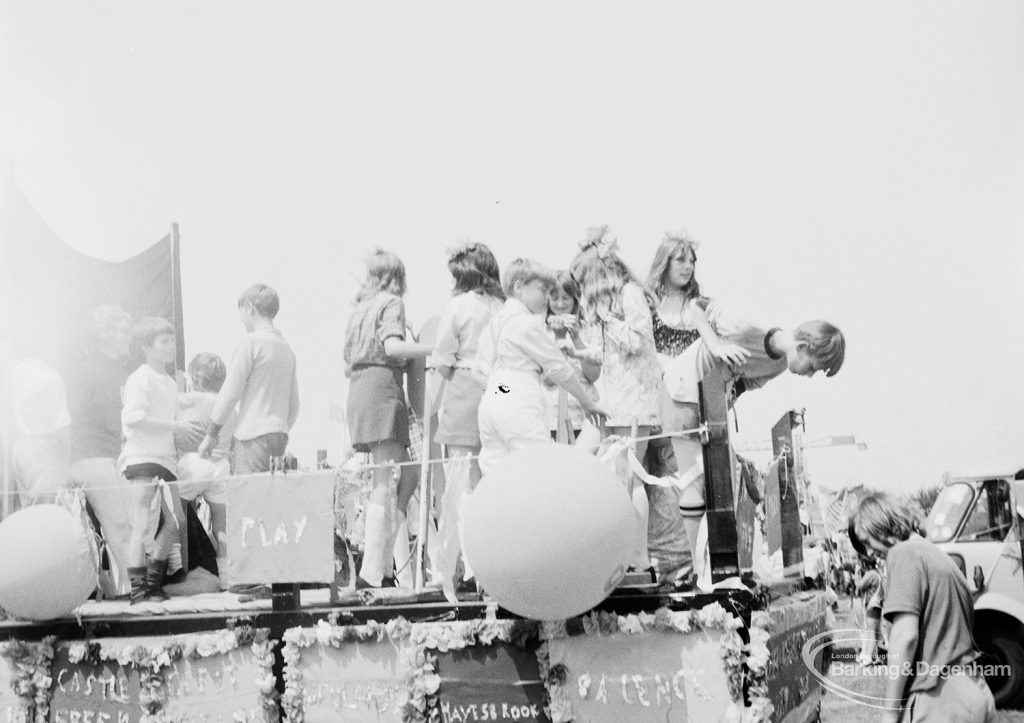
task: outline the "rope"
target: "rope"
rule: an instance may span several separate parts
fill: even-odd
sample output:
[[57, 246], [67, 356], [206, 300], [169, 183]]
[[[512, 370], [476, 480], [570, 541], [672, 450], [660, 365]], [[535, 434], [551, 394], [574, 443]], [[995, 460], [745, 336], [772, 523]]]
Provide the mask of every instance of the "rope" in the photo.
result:
[[[398, 473], [401, 468], [413, 466], [418, 467], [424, 464], [444, 464], [450, 459], [443, 457], [423, 461], [385, 462], [377, 463], [365, 462], [353, 467], [341, 467], [336, 469], [323, 471], [331, 471], [336, 473], [349, 472], [356, 474], [368, 470], [383, 468], [393, 469]], [[694, 428], [636, 437], [620, 437], [621, 442], [628, 443], [631, 447], [637, 443], [662, 438], [679, 437], [706, 431], [706, 425]], [[112, 490], [125, 489], [126, 485], [106, 485], [104, 486], [91, 486], [82, 489], [89, 491]], [[226, 480], [230, 478], [216, 478], [209, 480], [189, 480], [167, 481], [162, 483], [168, 485], [176, 485], [188, 482], [205, 481], [214, 482]], [[22, 493], [17, 490], [7, 490], [0, 493], [4, 495], [17, 495]], [[480, 455], [463, 455], [462, 459], [477, 459]], [[287, 476], [288, 472], [284, 471], [270, 473]], [[79, 485], [68, 485], [73, 489]], [[368, 456], [370, 453], [361, 453]]]

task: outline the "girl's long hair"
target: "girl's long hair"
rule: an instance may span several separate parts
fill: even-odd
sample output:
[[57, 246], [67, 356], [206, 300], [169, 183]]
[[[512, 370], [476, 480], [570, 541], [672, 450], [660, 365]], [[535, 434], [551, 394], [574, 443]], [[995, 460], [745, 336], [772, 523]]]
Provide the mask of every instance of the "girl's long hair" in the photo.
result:
[[382, 291], [388, 291], [400, 297], [406, 292], [405, 268], [403, 262], [395, 253], [379, 248], [374, 248], [365, 259], [367, 274], [355, 298], [355, 302], [359, 303], [373, 297]]
[[[665, 297], [668, 291], [666, 280], [670, 263], [677, 253], [689, 251], [692, 255], [695, 263], [697, 259], [696, 250], [700, 243], [680, 232], [666, 232], [665, 236], [658, 248], [653, 259], [647, 283], [649, 289], [659, 301]], [[684, 301], [700, 297], [700, 287], [694, 271], [689, 282], [683, 289]]]
[[580, 287], [580, 303], [584, 318], [591, 323], [596, 321], [598, 308], [604, 308], [617, 317], [623, 317], [621, 289], [628, 283], [634, 283], [643, 291], [649, 306], [653, 309], [656, 303], [650, 291], [618, 256], [615, 250], [616, 242], [608, 236], [607, 226], [588, 230], [586, 239], [580, 243], [580, 251], [570, 265], [570, 272]]
[[489, 295], [501, 301], [506, 300], [501, 285], [499, 268], [495, 258], [489, 247], [481, 243], [467, 243], [452, 251], [448, 259], [447, 265], [454, 281], [453, 294], [473, 292]]

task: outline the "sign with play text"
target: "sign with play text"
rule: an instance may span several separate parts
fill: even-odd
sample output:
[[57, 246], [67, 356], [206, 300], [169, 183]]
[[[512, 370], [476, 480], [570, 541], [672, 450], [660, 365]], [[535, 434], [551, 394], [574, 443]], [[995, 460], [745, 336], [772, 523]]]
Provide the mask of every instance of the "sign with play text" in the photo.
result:
[[329, 470], [310, 472], [282, 472], [233, 477], [226, 480], [227, 501], [228, 575], [231, 584], [307, 582], [331, 582], [334, 578], [334, 529], [333, 500], [336, 472]]

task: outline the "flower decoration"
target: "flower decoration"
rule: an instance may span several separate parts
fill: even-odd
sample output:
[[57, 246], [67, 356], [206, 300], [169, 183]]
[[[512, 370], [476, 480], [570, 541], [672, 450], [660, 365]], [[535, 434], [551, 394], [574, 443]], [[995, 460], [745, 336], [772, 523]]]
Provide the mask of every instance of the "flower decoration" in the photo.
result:
[[47, 723], [49, 716], [50, 692], [52, 681], [51, 676], [55, 636], [49, 636], [36, 643], [31, 643], [15, 640], [10, 640], [0, 643], [0, 657], [7, 661], [11, 670], [11, 688], [21, 700], [25, 711], [37, 723]]
[[611, 236], [609, 227], [606, 225], [587, 228], [584, 239], [579, 242], [579, 248], [584, 251], [595, 248], [599, 258], [604, 259], [610, 254], [618, 253], [619, 248], [618, 241], [615, 237]]
[[[239, 626], [209, 633], [173, 637], [155, 646], [133, 644], [109, 645], [99, 641], [76, 642], [68, 645], [67, 654], [70, 663], [96, 665], [109, 661], [138, 672], [140, 684], [139, 703], [142, 723], [159, 723], [165, 719], [164, 711], [169, 697], [165, 676], [175, 663], [185, 658], [193, 660], [227, 653], [251, 642], [257, 669], [256, 683], [260, 693], [260, 708], [264, 721], [270, 723], [278, 720], [276, 701], [276, 683], [272, 670], [276, 641], [270, 639], [267, 629], [255, 630], [248, 626]], [[48, 719], [54, 639], [49, 637], [37, 645], [10, 641], [0, 644], [0, 655], [11, 661], [15, 676], [15, 691], [27, 699], [30, 695], [34, 705], [35, 721], [42, 723]], [[24, 666], [27, 651], [32, 651], [32, 666]]]
[[669, 230], [664, 233], [664, 239], [667, 240], [679, 241], [689, 245], [695, 252], [700, 246], [700, 242], [697, 240], [692, 238], [685, 229], [672, 229], [674, 230]]

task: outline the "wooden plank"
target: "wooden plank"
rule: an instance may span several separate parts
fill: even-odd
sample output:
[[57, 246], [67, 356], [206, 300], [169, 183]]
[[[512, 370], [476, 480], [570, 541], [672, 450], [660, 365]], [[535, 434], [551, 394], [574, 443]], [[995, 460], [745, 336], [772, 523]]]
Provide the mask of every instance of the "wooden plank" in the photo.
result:
[[800, 484], [794, 451], [793, 430], [802, 423], [802, 413], [792, 410], [783, 414], [772, 430], [773, 454], [777, 457], [785, 452], [778, 466], [778, 483], [775, 492], [778, 502], [778, 515], [774, 523], [769, 517], [766, 523], [777, 525], [781, 543], [783, 564], [786, 577], [803, 577], [802, 557], [803, 539], [802, 528], [799, 516]]
[[701, 421], [707, 427], [702, 452], [704, 469], [705, 497], [707, 511], [708, 541], [712, 582], [718, 582], [726, 578], [740, 575], [737, 551], [738, 540], [736, 527], [732, 457], [729, 445], [728, 412], [728, 398], [725, 373], [720, 368], [713, 368], [699, 384]]

